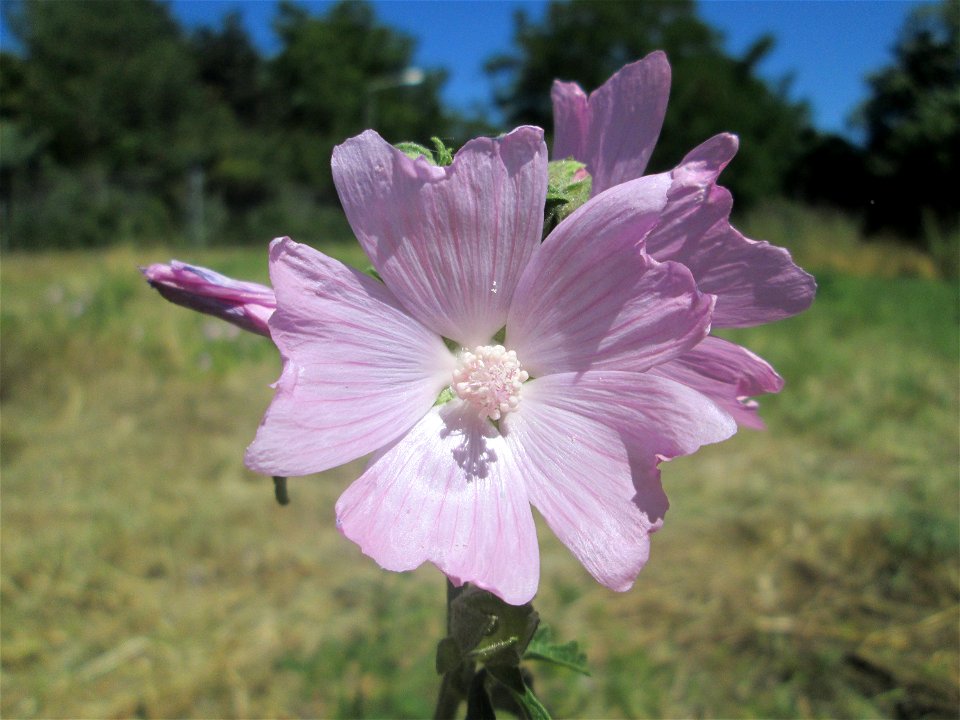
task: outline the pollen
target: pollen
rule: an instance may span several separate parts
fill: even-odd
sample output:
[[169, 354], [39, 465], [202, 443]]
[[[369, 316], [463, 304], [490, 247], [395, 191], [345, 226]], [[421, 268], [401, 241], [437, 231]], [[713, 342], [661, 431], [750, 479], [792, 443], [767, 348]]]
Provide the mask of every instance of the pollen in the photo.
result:
[[507, 350], [501, 345], [487, 346], [477, 346], [472, 351], [464, 350], [459, 354], [456, 368], [453, 373], [451, 386], [456, 395], [474, 406], [483, 416], [493, 420], [498, 420], [506, 413], [516, 410], [519, 405], [522, 384], [529, 379], [529, 374], [523, 370], [515, 351]]

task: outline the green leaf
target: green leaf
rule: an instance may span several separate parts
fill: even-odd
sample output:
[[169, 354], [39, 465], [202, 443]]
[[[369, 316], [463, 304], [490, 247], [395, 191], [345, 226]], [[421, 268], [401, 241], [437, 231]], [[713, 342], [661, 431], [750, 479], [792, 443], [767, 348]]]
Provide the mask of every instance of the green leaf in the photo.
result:
[[536, 632], [524, 655], [524, 659], [546, 661], [575, 671], [587, 675], [591, 675], [586, 665], [588, 660], [575, 640], [560, 645], [554, 641], [552, 630], [547, 625], [541, 625]]
[[521, 706], [529, 720], [551, 720], [550, 714], [535, 695], [529, 686], [525, 685], [523, 694], [517, 692], [514, 688], [507, 686], [509, 690], [516, 700]]
[[550, 716], [548, 712], [535, 695], [529, 685], [525, 682], [523, 673], [517, 666], [507, 666], [489, 665], [485, 668], [491, 676], [507, 689], [523, 711], [525, 717], [531, 720], [549, 720]]

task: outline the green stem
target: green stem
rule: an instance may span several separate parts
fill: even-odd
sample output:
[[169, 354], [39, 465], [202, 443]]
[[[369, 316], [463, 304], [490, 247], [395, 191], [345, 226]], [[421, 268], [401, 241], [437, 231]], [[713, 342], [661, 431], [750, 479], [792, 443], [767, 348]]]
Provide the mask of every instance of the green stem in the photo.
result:
[[[457, 716], [460, 704], [466, 697], [466, 691], [469, 687], [474, 673], [474, 664], [464, 662], [453, 670], [444, 674], [442, 679], [433, 720], [454, 720]], [[446, 621], [448, 638], [452, 634], [451, 604], [463, 591], [466, 586], [456, 587], [447, 579], [447, 614]]]

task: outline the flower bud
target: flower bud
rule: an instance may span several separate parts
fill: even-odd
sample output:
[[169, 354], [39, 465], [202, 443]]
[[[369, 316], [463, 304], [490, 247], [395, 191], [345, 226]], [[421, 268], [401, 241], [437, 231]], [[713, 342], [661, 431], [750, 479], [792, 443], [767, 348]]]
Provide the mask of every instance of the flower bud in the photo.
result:
[[245, 330], [269, 337], [268, 320], [276, 308], [275, 292], [269, 287], [256, 283], [234, 280], [209, 269], [172, 260], [170, 264], [153, 264], [140, 270], [148, 281], [165, 299], [176, 304], [226, 320]]

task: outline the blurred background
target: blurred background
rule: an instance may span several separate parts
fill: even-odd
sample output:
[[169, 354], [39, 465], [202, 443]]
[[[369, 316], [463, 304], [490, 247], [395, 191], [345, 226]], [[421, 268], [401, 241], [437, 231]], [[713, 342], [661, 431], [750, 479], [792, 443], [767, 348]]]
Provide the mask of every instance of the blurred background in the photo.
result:
[[284, 2], [117, 0], [58, 2], [3, 0], [0, 33], [0, 472], [0, 611], [0, 715], [11, 717], [420, 717], [432, 713], [434, 645], [443, 633], [444, 581], [433, 567], [398, 576], [380, 570], [334, 530], [333, 504], [362, 463], [291, 483], [292, 505], [276, 506], [270, 481], [244, 470], [241, 457], [269, 400], [280, 365], [270, 341], [163, 303], [143, 282], [136, 267], [174, 257], [265, 283], [268, 239], [289, 234], [361, 268], [366, 264], [337, 203], [329, 168], [332, 146], [370, 126], [392, 142], [440, 137], [448, 146], [531, 122], [551, 131], [550, 84], [557, 77], [594, 89], [622, 65], [661, 48], [674, 68], [670, 106], [649, 170], [666, 170], [712, 133], [735, 131], [742, 148], [720, 180], [735, 193], [735, 222], [748, 236], [786, 246], [819, 281], [818, 299], [806, 314], [770, 326], [724, 333], [770, 360], [788, 382], [780, 396], [760, 399], [768, 427], [663, 466], [672, 508], [635, 589], [621, 596], [599, 588], [548, 532], [542, 532], [543, 578], [536, 606], [560, 640], [579, 639], [591, 660], [591, 678], [536, 667], [536, 689], [559, 717], [952, 717], [960, 713], [960, 498], [958, 212], [955, 168], [960, 166], [960, 4], [947, 2]]

